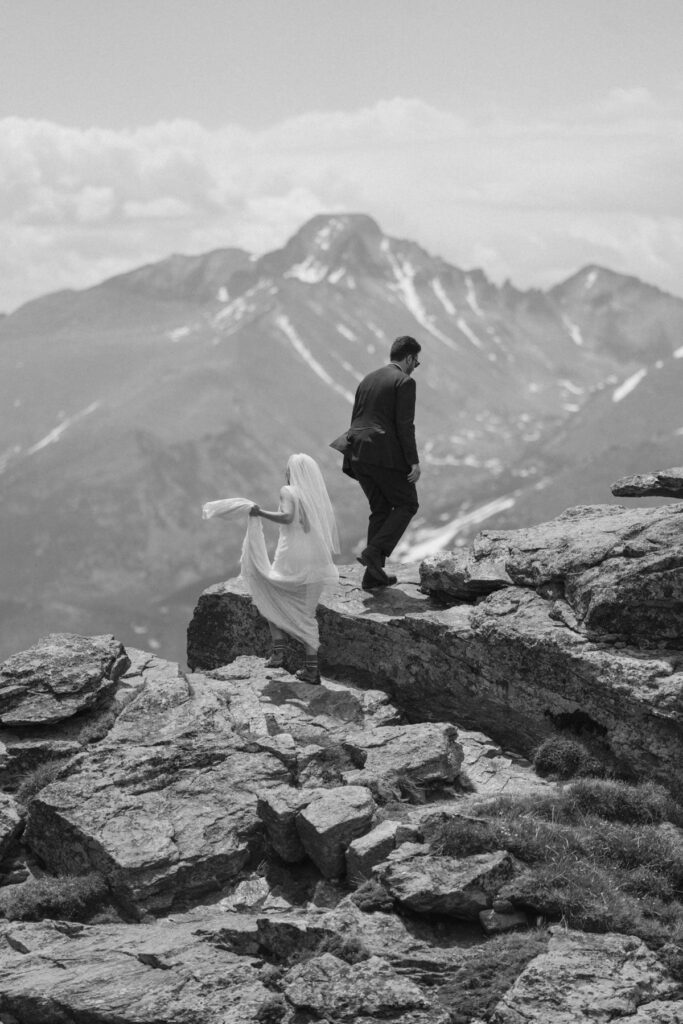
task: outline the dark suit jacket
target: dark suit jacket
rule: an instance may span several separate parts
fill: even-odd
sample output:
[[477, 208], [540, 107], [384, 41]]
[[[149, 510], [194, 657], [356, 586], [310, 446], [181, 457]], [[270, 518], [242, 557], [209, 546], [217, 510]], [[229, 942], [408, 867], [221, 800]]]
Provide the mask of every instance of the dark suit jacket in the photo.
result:
[[359, 463], [409, 471], [411, 466], [419, 462], [416, 445], [414, 422], [416, 391], [415, 381], [395, 364], [391, 363], [368, 374], [359, 384], [356, 392], [350, 429], [331, 445], [344, 453], [344, 471], [352, 475], [353, 465]]

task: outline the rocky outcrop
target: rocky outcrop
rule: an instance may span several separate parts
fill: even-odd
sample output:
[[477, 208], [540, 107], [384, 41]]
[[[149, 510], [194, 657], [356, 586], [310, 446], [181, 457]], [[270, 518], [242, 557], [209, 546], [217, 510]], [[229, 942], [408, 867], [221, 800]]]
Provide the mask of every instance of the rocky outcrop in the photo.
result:
[[665, 1024], [683, 1019], [683, 1002], [681, 990], [652, 951], [636, 938], [616, 934], [598, 935], [569, 931], [556, 926], [553, 930], [547, 953], [537, 957], [529, 964], [496, 1008], [491, 1019], [493, 1024], [594, 1024], [604, 1024], [616, 1020], [630, 1024]]
[[[445, 724], [396, 724], [401, 717], [384, 692], [354, 689], [335, 682], [313, 688], [281, 671], [267, 671], [261, 658], [241, 658], [210, 675], [181, 673], [176, 665], [132, 651], [130, 670], [120, 678], [109, 709], [113, 717], [107, 735], [89, 743], [79, 742], [51, 780], [30, 799], [23, 842], [51, 873], [59, 875], [97, 872], [105, 877], [125, 913], [135, 917], [148, 910], [158, 913], [231, 884], [249, 862], [263, 855], [266, 840], [285, 862], [311, 861], [326, 878], [345, 875], [348, 845], [373, 827], [376, 805], [369, 786], [385, 800], [401, 795], [392, 785], [398, 777], [425, 791], [456, 784], [463, 755], [454, 726]], [[6, 847], [14, 840], [21, 820], [7, 796]]]
[[499, 587], [503, 570], [514, 586], [528, 588], [557, 604], [554, 614], [579, 631], [596, 639], [621, 640], [648, 648], [661, 644], [683, 649], [683, 506], [669, 505], [654, 509], [629, 509], [612, 506], [582, 506], [568, 510], [556, 519], [527, 529], [500, 532], [486, 531], [479, 535], [465, 560], [468, 574], [478, 576], [478, 590], [471, 592], [464, 591], [462, 567], [452, 569], [453, 554], [428, 558], [420, 568], [421, 583], [426, 592], [472, 598], [483, 592], [485, 579], [490, 593]]
[[683, 498], [683, 467], [677, 467], [652, 473], [628, 476], [620, 479], [612, 485], [611, 490], [615, 496], [636, 497], [656, 496], [661, 497]]
[[31, 803], [24, 840], [54, 873], [83, 873], [94, 869], [109, 878], [119, 898], [131, 907], [162, 908], [170, 906], [176, 898], [217, 888], [236, 876], [259, 846], [261, 829], [256, 810], [256, 793], [269, 785], [280, 785], [291, 776], [282, 758], [236, 734], [224, 700], [207, 679], [182, 676], [175, 665], [155, 660], [146, 673], [146, 685], [120, 716], [107, 738], [71, 763], [71, 775], [44, 788]]
[[[610, 767], [634, 776], [656, 776], [666, 780], [683, 771], [682, 658], [679, 650], [650, 639], [655, 648], [615, 639], [615, 634], [589, 634], [578, 625], [568, 601], [560, 595], [552, 560], [538, 538], [529, 540], [516, 566], [517, 582], [476, 601], [447, 604], [429, 595], [415, 568], [402, 567], [397, 585], [370, 596], [360, 589], [360, 569], [342, 568], [339, 585], [319, 606], [322, 666], [326, 674], [385, 691], [413, 723], [432, 721], [457, 723], [459, 728], [491, 736], [502, 749], [527, 756], [545, 739], [559, 731], [587, 737]], [[214, 586], [201, 596], [193, 618], [188, 656], [194, 665], [208, 670], [233, 657], [224, 638], [239, 634], [239, 649], [265, 655], [269, 644], [242, 584], [235, 580]], [[566, 517], [555, 529], [566, 572], [578, 571], [581, 549], [578, 537], [573, 548], [564, 535], [591, 517]], [[668, 529], [683, 529], [683, 505], [677, 515], [667, 508], [647, 510]], [[615, 540], [601, 512], [601, 542], [594, 538], [594, 549], [606, 560]], [[673, 632], [680, 632], [683, 615], [673, 622], [677, 599], [671, 601], [665, 617]], [[649, 560], [627, 555], [622, 546], [624, 573]], [[682, 573], [672, 570], [670, 577], [676, 594]], [[611, 523], [625, 525], [623, 514], [611, 511]], [[652, 546], [643, 535], [637, 542], [644, 549]], [[631, 513], [642, 526], [643, 511]], [[583, 579], [588, 580], [592, 570], [584, 566]], [[577, 596], [584, 593], [574, 581]], [[487, 767], [480, 756], [479, 769]], [[654, 559], [671, 558], [660, 553]]]
[[110, 636], [82, 637], [77, 635], [53, 634], [40, 641], [28, 650], [10, 658], [0, 666], [0, 723], [6, 727], [48, 725], [62, 721], [103, 701], [114, 690], [117, 680], [131, 665], [122, 644]]
[[[252, 656], [242, 656], [215, 670], [189, 673], [143, 652], [129, 651], [130, 666], [107, 697], [103, 721], [74, 733], [75, 754], [60, 761], [56, 779], [29, 797], [26, 828], [20, 841], [24, 810], [6, 793], [0, 811], [6, 863], [25, 848], [27, 872], [57, 876], [99, 873], [110, 886], [109, 922], [0, 922], [0, 1018], [8, 1024], [72, 1024], [96, 1020], [101, 1024], [221, 1024], [316, 1021], [332, 1024], [448, 1024], [461, 980], [476, 975], [478, 955], [486, 971], [485, 935], [526, 925], [525, 915], [502, 895], [518, 876], [518, 864], [505, 849], [455, 858], [439, 855], [439, 827], [450, 818], [480, 822], [471, 806], [478, 796], [549, 791], [554, 784], [536, 778], [529, 765], [482, 734], [441, 721], [407, 723], [385, 691], [325, 678], [321, 686], [310, 686]], [[600, 941], [622, 937], [589, 936], [602, 961], [594, 989], [597, 1000], [611, 961], [615, 977], [637, 971], [635, 1011], [648, 1012], [644, 992], [665, 1020], [673, 1020], [680, 991], [661, 960], [633, 938], [628, 946]], [[513, 1021], [525, 995], [524, 980], [547, 972], [544, 936], [533, 938], [519, 982], [521, 997], [509, 991], [499, 1008]], [[569, 973], [551, 1012], [570, 1014], [577, 1005]], [[414, 599], [427, 608], [429, 599], [405, 580], [401, 589], [376, 602]], [[36, 877], [12, 885], [9, 874], [0, 879], [0, 908], [8, 891], [28, 892]], [[376, 626], [400, 632], [400, 615], [386, 625], [376, 611], [367, 613]], [[577, 988], [587, 992], [584, 960], [576, 956]], [[417, 646], [438, 631], [432, 619]], [[42, 726], [46, 737], [64, 726]], [[631, 967], [619, 966], [636, 949]], [[384, 641], [374, 648], [385, 658]]]

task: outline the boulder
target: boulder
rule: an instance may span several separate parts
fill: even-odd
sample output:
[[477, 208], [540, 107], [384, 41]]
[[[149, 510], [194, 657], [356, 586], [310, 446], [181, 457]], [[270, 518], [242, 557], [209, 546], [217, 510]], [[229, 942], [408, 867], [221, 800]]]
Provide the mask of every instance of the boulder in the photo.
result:
[[300, 1014], [313, 1014], [315, 1019], [323, 1019], [346, 1024], [365, 1024], [372, 1021], [389, 1019], [404, 1024], [447, 1024], [451, 1017], [446, 1011], [432, 1007], [420, 988], [408, 979], [397, 974], [385, 960], [374, 956], [359, 963], [348, 964], [329, 953], [325, 953], [291, 969], [285, 979], [284, 993], [287, 1000]]
[[346, 849], [352, 841], [369, 830], [376, 807], [370, 791], [360, 786], [345, 786], [319, 791], [314, 798], [298, 815], [296, 821], [301, 842], [307, 854], [326, 878], [338, 877], [344, 873]]
[[[680, 996], [680, 987], [668, 973], [655, 954], [636, 938], [617, 934], [591, 934], [572, 931], [557, 926], [553, 928], [548, 950], [531, 961], [495, 1008], [491, 1018], [492, 1024], [568, 1024], [605, 1024], [616, 1019], [634, 1024], [675, 1021], [683, 1008]], [[662, 1008], [662, 1016], [650, 1016], [655, 1000]]]
[[460, 548], [428, 557], [419, 566], [421, 587], [432, 596], [450, 601], [454, 600], [471, 601], [508, 586], [512, 583], [505, 566], [505, 552], [495, 551], [485, 535], [480, 534], [475, 539], [471, 549]]
[[620, 479], [611, 486], [611, 493], [616, 496], [638, 497], [653, 496], [662, 497], [683, 498], [683, 467], [677, 467], [652, 473], [628, 476]]
[[498, 851], [459, 858], [432, 855], [427, 847], [406, 843], [375, 868], [375, 873], [390, 894], [401, 904], [414, 912], [447, 915], [468, 920], [478, 920], [480, 912], [490, 908], [493, 899], [500, 888], [513, 875], [515, 868], [513, 859], [507, 851]]
[[306, 852], [299, 836], [297, 825], [297, 817], [316, 795], [316, 790], [299, 790], [291, 786], [279, 786], [258, 794], [257, 811], [275, 853], [287, 863], [296, 863], [305, 859]]
[[[0, 786], [11, 791], [17, 788], [23, 777], [49, 762], [61, 762], [61, 773], [68, 773], [67, 762], [91, 743], [103, 738], [112, 727], [118, 715], [133, 698], [143, 684], [143, 673], [149, 670], [156, 661], [154, 655], [127, 647], [126, 654], [130, 664], [126, 671], [119, 675], [113, 688], [107, 687], [101, 702], [82, 710], [70, 717], [50, 724], [18, 725], [11, 728], [0, 728]], [[20, 663], [27, 652], [14, 656]], [[46, 641], [41, 641], [39, 646], [47, 646]]]
[[115, 688], [117, 680], [131, 664], [122, 644], [112, 636], [83, 637], [73, 634], [51, 634], [26, 651], [12, 656], [0, 666], [0, 722], [6, 727], [48, 725], [62, 721], [103, 701]]
[[400, 821], [385, 820], [370, 831], [349, 844], [346, 854], [347, 875], [352, 882], [372, 878], [372, 868], [388, 858], [393, 850], [405, 842], [415, 842], [418, 838], [418, 832], [416, 828]]
[[457, 779], [463, 759], [463, 750], [457, 741], [458, 731], [453, 725], [426, 722], [412, 725], [373, 727], [350, 733], [349, 738], [360, 748], [365, 751], [366, 757], [362, 771], [347, 776], [347, 780], [361, 785], [364, 778], [380, 780], [404, 777], [419, 786], [427, 787], [452, 783]]

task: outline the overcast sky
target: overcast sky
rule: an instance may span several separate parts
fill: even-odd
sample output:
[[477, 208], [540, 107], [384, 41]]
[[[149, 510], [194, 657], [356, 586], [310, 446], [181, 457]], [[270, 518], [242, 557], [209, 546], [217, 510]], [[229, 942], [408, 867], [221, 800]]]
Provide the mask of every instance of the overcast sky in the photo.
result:
[[319, 212], [357, 211], [371, 214], [388, 234], [407, 237], [462, 268], [481, 267], [498, 283], [508, 276], [517, 286], [549, 286], [588, 263], [601, 263], [683, 296], [683, 0], [0, 0], [0, 311], [10, 311], [29, 298], [65, 287], [79, 288], [174, 252], [197, 253], [235, 244], [257, 254], [279, 246], [308, 218]]

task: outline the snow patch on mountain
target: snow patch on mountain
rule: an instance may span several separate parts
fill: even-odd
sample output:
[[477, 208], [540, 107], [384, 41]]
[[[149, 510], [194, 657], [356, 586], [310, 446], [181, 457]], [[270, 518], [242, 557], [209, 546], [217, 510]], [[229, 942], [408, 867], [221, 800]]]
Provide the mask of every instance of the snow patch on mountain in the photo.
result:
[[579, 326], [574, 323], [564, 314], [562, 316], [562, 320], [573, 342], [578, 346], [584, 346], [584, 341]]
[[558, 383], [564, 389], [575, 395], [582, 395], [585, 389], [570, 380], [566, 379], [560, 379]]
[[342, 324], [338, 323], [335, 325], [339, 334], [340, 334], [348, 340], [353, 341], [357, 341], [356, 335], [348, 328]]
[[191, 327], [185, 325], [172, 330], [171, 330], [166, 333], [167, 338], [172, 342], [177, 342], [188, 336], [191, 332]]
[[440, 280], [438, 279], [433, 279], [431, 283], [433, 291], [449, 315], [456, 315], [457, 312], [456, 308], [446, 293]]
[[347, 228], [347, 222], [344, 218], [332, 217], [324, 227], [319, 230], [315, 237], [313, 244], [322, 251], [328, 251], [336, 237]]
[[244, 293], [222, 308], [213, 318], [213, 326], [220, 326], [226, 321], [230, 322], [230, 327], [226, 333], [231, 333], [240, 326], [245, 317], [257, 311], [257, 304], [255, 300], [260, 297], [259, 293], [270, 295], [275, 294], [277, 290], [271, 279], [261, 279]]
[[84, 409], [75, 414], [70, 417], [67, 417], [40, 440], [26, 450], [26, 454], [31, 455], [48, 446], [58, 441], [67, 429], [83, 418], [96, 411], [102, 403], [96, 400]]
[[391, 250], [388, 240], [384, 239], [382, 243], [382, 249], [386, 253], [396, 279], [396, 284], [390, 284], [389, 288], [403, 297], [404, 303], [417, 322], [435, 337], [452, 350], [457, 351], [458, 347], [449, 337], [439, 330], [433, 322], [433, 318], [427, 313], [418, 295], [414, 282], [415, 269], [409, 261], [405, 260], [400, 261]]
[[598, 275], [598, 270], [592, 270], [587, 276], [584, 286], [584, 290], [588, 291], [593, 287], [597, 279]]
[[467, 290], [466, 301], [475, 314], [480, 317], [483, 317], [484, 315], [478, 303], [475, 287], [469, 276], [465, 276], [465, 281]]
[[456, 323], [459, 329], [468, 339], [474, 346], [480, 349], [485, 348], [482, 342], [462, 317], [458, 317]]
[[434, 529], [424, 529], [417, 532], [417, 538], [416, 542], [407, 541], [398, 549], [398, 553], [402, 560], [412, 562], [420, 561], [447, 548], [463, 529], [480, 524], [493, 516], [514, 506], [516, 498], [512, 495], [504, 495], [452, 520], [445, 526]]
[[339, 385], [315, 358], [297, 333], [290, 321], [284, 314], [280, 314], [275, 317], [275, 323], [291, 344], [294, 349], [298, 353], [321, 380], [344, 398], [348, 403], [353, 404], [354, 396], [346, 389]]
[[616, 388], [612, 394], [612, 401], [616, 403], [620, 401], [635, 389], [647, 374], [647, 369], [641, 368], [623, 382], [620, 386]]
[[293, 266], [283, 274], [284, 278], [295, 278], [305, 283], [318, 283], [324, 279], [328, 272], [329, 268], [327, 265], [319, 261], [315, 256], [311, 254], [302, 262]]

